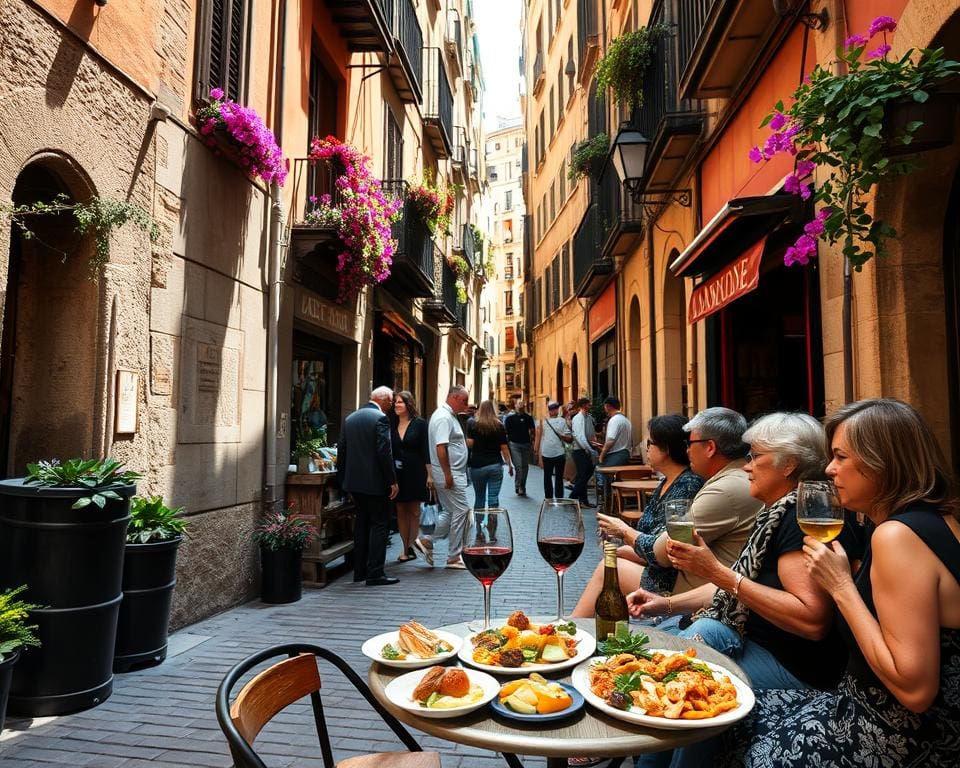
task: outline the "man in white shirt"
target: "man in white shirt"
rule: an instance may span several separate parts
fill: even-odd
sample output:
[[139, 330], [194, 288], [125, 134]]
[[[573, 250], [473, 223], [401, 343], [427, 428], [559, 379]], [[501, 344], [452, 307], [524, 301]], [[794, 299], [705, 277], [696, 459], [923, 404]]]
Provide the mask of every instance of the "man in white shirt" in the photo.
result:
[[461, 554], [470, 506], [467, 499], [467, 471], [468, 451], [463, 430], [456, 415], [466, 409], [469, 398], [467, 388], [456, 384], [449, 391], [445, 402], [440, 405], [429, 420], [428, 438], [431, 461], [431, 471], [438, 499], [442, 507], [433, 537], [421, 536], [414, 541], [414, 549], [423, 556], [428, 565], [433, 566], [433, 539], [448, 538], [447, 568], [465, 569]]
[[[605, 398], [604, 408], [607, 418], [605, 441], [603, 445], [599, 447], [599, 465], [606, 467], [622, 466], [629, 463], [630, 449], [633, 444], [631, 423], [622, 413], [620, 399], [614, 396]], [[607, 482], [605, 478], [600, 482]]]
[[589, 397], [580, 397], [576, 404], [578, 409], [572, 420], [572, 430], [574, 439], [572, 456], [577, 470], [574, 486], [570, 494], [570, 498], [579, 500], [582, 506], [595, 507], [589, 500], [588, 487], [589, 480], [594, 472], [594, 465], [597, 459], [597, 453], [590, 442], [595, 432], [595, 425], [590, 411], [591, 401]]

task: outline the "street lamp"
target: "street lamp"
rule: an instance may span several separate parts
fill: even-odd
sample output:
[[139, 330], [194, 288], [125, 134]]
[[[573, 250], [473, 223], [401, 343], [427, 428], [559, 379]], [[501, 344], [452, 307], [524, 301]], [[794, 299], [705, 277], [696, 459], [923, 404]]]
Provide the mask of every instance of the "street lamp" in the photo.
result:
[[652, 204], [668, 202], [662, 199], [663, 195], [674, 196], [675, 201], [686, 208], [691, 205], [691, 194], [689, 189], [661, 189], [646, 191], [642, 189], [646, 169], [648, 152], [652, 142], [639, 131], [625, 124], [617, 134], [611, 159], [618, 176], [634, 202], [640, 204]]

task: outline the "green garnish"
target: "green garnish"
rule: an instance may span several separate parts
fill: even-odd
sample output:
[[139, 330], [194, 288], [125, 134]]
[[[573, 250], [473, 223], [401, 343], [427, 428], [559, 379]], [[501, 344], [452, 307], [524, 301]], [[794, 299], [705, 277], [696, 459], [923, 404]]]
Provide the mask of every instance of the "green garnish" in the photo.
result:
[[704, 664], [696, 662], [691, 662], [686, 666], [669, 672], [659, 681], [662, 683], [667, 683], [675, 679], [681, 671], [689, 670], [698, 672], [713, 680], [713, 673], [711, 669]]
[[616, 690], [626, 694], [630, 692], [641, 688], [641, 679], [645, 674], [638, 671], [629, 673], [621, 674], [614, 677], [614, 685]]
[[536, 660], [538, 652], [536, 648], [523, 648], [522, 651], [523, 658], [525, 662], [532, 662]]
[[572, 621], [560, 624], [555, 626], [555, 630], [559, 632], [563, 632], [571, 635], [575, 635], [578, 629], [576, 623]]
[[391, 660], [398, 660], [402, 658], [401, 653], [391, 644], [386, 644], [381, 651], [381, 656], [386, 659]]
[[599, 640], [599, 647], [602, 653], [608, 656], [612, 656], [620, 654], [630, 654], [641, 658], [650, 659], [651, 655], [644, 648], [649, 642], [648, 636], [642, 632], [631, 633], [627, 621], [618, 621], [616, 626], [614, 634], [603, 640]]
[[432, 706], [441, 696], [438, 692], [434, 692], [430, 694], [427, 700], [420, 705], [428, 708]]

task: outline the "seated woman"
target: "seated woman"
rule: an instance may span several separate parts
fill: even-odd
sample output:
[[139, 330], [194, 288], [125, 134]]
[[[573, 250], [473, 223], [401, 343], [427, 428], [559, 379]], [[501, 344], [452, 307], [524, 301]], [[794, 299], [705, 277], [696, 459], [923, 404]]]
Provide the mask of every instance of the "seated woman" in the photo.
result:
[[833, 597], [841, 616], [841, 630], [849, 651], [849, 662], [839, 688], [830, 692], [772, 691], [760, 696], [752, 716], [727, 739], [725, 757], [731, 765], [767, 766], [960, 765], [960, 529], [957, 500], [945, 460], [929, 427], [912, 407], [895, 399], [864, 400], [844, 406], [825, 421], [833, 457], [827, 469], [844, 507], [866, 516], [876, 526], [859, 572], [852, 578], [848, 554], [840, 544], [825, 545], [808, 536], [804, 541], [805, 566], [819, 587]]
[[[665, 476], [645, 504], [638, 530], [621, 520], [601, 514], [597, 515], [602, 528], [626, 543], [618, 549], [618, 573], [622, 593], [627, 594], [639, 583], [645, 590], [656, 593], [673, 591], [677, 573], [675, 569], [659, 565], [653, 556], [654, 541], [665, 528], [664, 502], [674, 499], [693, 499], [703, 484], [703, 480], [689, 469], [683, 426], [687, 420], [678, 414], [653, 417], [648, 423], [647, 457], [649, 466]], [[595, 604], [603, 583], [603, 564], [602, 559], [588, 583], [571, 616], [584, 618], [593, 616]]]
[[[677, 568], [697, 575], [710, 582], [669, 599], [638, 590], [627, 597], [633, 615], [655, 615], [665, 613], [698, 614], [693, 624], [679, 634], [702, 641], [734, 659], [749, 676], [755, 689], [778, 688], [829, 688], [838, 682], [845, 660], [841, 638], [832, 630], [833, 605], [826, 591], [813, 581], [804, 564], [803, 535], [796, 521], [796, 491], [799, 480], [821, 478], [827, 461], [824, 429], [811, 415], [795, 413], [775, 413], [758, 419], [743, 435], [752, 448], [744, 468], [750, 479], [750, 494], [764, 503], [745, 546], [731, 568], [719, 562], [697, 534], [693, 546], [670, 540], [666, 544], [670, 559]], [[844, 535], [851, 549], [858, 549], [855, 533], [846, 525]]]

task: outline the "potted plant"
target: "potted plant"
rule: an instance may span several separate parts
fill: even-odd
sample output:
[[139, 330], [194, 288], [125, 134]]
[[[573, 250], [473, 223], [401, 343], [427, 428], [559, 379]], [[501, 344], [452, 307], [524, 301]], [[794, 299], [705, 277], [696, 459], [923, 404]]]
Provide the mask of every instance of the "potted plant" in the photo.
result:
[[407, 202], [420, 222], [424, 225], [433, 237], [451, 235], [451, 218], [455, 208], [455, 196], [456, 186], [436, 186], [426, 176], [418, 183], [411, 183], [408, 188], [407, 195]]
[[468, 262], [462, 257], [457, 255], [453, 255], [447, 258], [447, 263], [455, 275], [455, 287], [458, 304], [466, 304], [468, 300], [467, 289], [467, 279], [470, 273], [470, 268]]
[[303, 437], [296, 442], [295, 449], [297, 460], [297, 471], [302, 474], [316, 471], [309, 465], [313, 464], [314, 468], [322, 468], [326, 461], [321, 450], [327, 447], [326, 426], [314, 429], [311, 437]]
[[670, 33], [670, 27], [665, 23], [657, 23], [617, 37], [609, 45], [596, 67], [597, 86], [602, 90], [611, 89], [617, 101], [628, 104], [633, 108], [642, 108], [644, 99], [643, 90], [646, 71], [653, 61], [659, 39]]
[[314, 209], [306, 215], [309, 222], [312, 215], [315, 225], [330, 225], [335, 223], [343, 248], [338, 257], [339, 303], [351, 303], [365, 286], [378, 284], [389, 277], [396, 245], [392, 237], [392, 224], [399, 216], [401, 203], [384, 192], [380, 180], [374, 177], [371, 168], [371, 159], [351, 145], [331, 136], [322, 139], [316, 136], [312, 141], [309, 158], [312, 163], [323, 161], [331, 162], [340, 173], [336, 174], [337, 206], [333, 206], [329, 194], [313, 202]]
[[[925, 105], [933, 91], [960, 72], [960, 63], [945, 58], [943, 49], [912, 49], [899, 59], [889, 60], [890, 47], [885, 38], [898, 26], [892, 17], [876, 17], [865, 35], [852, 35], [836, 53], [843, 70], [837, 75], [832, 64], [817, 65], [795, 92], [789, 109], [780, 101], [761, 124], [773, 129], [763, 146], [752, 147], [749, 158], [759, 163], [785, 151], [795, 156], [795, 171], [784, 182], [784, 190], [822, 204], [813, 219], [804, 226], [804, 234], [785, 252], [785, 264], [807, 264], [816, 253], [818, 239], [843, 244], [843, 254], [858, 272], [871, 257], [884, 255], [886, 239], [897, 236], [895, 230], [885, 222], [874, 218], [870, 209], [870, 195], [875, 185], [886, 177], [908, 174], [917, 168], [915, 160], [890, 158], [910, 149], [925, 121], [903, 118], [904, 105]], [[821, 168], [816, 187], [808, 177]]]
[[262, 575], [261, 600], [267, 603], [286, 603], [299, 601], [302, 593], [301, 570], [302, 551], [311, 544], [318, 534], [316, 527], [295, 513], [291, 505], [286, 511], [280, 510], [264, 514], [253, 533], [254, 542], [259, 543]]
[[122, 581], [123, 597], [119, 614], [113, 665], [114, 672], [125, 672], [136, 666], [159, 664], [166, 658], [168, 631], [173, 592], [176, 582], [176, 556], [188, 524], [182, 516], [183, 507], [172, 509], [164, 504], [161, 496], [148, 498], [134, 497], [130, 505], [130, 521], [127, 531]]
[[603, 164], [609, 150], [609, 136], [605, 133], [601, 133], [596, 136], [579, 144], [574, 151], [568, 169], [568, 177], [571, 182], [576, 182], [588, 176], [599, 179]]
[[0, 481], [0, 584], [30, 584], [30, 598], [43, 606], [32, 612], [42, 646], [23, 655], [14, 670], [9, 703], [10, 711], [31, 716], [57, 715], [88, 708], [104, 701], [112, 691], [112, 665], [121, 592], [124, 550], [130, 498], [135, 494], [138, 473], [122, 469], [123, 465], [111, 459], [93, 460], [74, 459], [61, 463], [55, 460], [29, 464], [27, 477]]
[[22, 649], [39, 645], [39, 641], [34, 633], [37, 627], [27, 623], [29, 613], [38, 607], [18, 599], [18, 595], [27, 589], [26, 584], [16, 588], [0, 591], [0, 734], [3, 730], [7, 703], [11, 685], [14, 665], [17, 661]]

